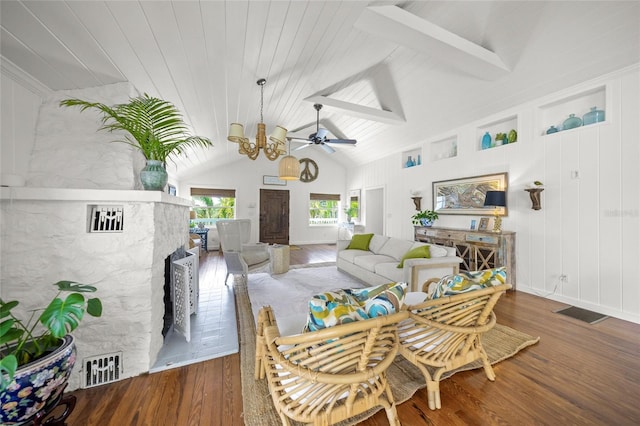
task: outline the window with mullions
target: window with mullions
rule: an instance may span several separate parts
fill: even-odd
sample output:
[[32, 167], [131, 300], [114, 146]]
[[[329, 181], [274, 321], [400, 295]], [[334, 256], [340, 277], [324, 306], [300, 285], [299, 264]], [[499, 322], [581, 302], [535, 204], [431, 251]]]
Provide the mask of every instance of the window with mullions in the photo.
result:
[[320, 194], [310, 193], [309, 210], [309, 225], [315, 226], [322, 225], [334, 225], [338, 224], [338, 217], [340, 205], [340, 194]]
[[192, 210], [195, 214], [195, 218], [191, 220], [190, 227], [195, 227], [202, 223], [206, 227], [215, 227], [215, 224], [218, 219], [231, 219], [235, 218], [235, 190], [199, 188], [191, 188], [191, 198], [194, 204]]

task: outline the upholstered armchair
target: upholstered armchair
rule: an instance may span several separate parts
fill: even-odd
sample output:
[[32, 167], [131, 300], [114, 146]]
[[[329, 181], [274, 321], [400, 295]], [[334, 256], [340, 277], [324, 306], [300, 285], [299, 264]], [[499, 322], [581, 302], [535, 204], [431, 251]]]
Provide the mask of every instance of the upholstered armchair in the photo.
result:
[[235, 274], [239, 274], [245, 277], [249, 271], [260, 268], [269, 264], [270, 257], [267, 243], [249, 243], [251, 231], [251, 220], [247, 219], [235, 219], [233, 220], [217, 220], [216, 226], [220, 239], [220, 245], [227, 267], [227, 274], [225, 278], [225, 284], [226, 286], [229, 275]]
[[[509, 283], [494, 286], [430, 300], [408, 307], [409, 319], [399, 325], [400, 347], [400, 354], [420, 369], [425, 378], [427, 386], [429, 408], [433, 410], [441, 408], [439, 383], [443, 373], [453, 370], [477, 360], [481, 360], [487, 378], [491, 381], [495, 381], [495, 375], [481, 342], [481, 336], [495, 326], [496, 320], [493, 308], [502, 294], [512, 287]], [[430, 279], [422, 285], [425, 293], [430, 283], [437, 283], [439, 279]]]
[[362, 413], [380, 405], [385, 409], [390, 425], [399, 426], [395, 404], [386, 374], [398, 351], [398, 337], [397, 324], [409, 316], [406, 311], [330, 327], [316, 331], [288, 336], [281, 336], [271, 307], [262, 307], [258, 315], [256, 343], [256, 379], [267, 379], [270, 393], [283, 425], [290, 425], [290, 420], [315, 425], [331, 425]]

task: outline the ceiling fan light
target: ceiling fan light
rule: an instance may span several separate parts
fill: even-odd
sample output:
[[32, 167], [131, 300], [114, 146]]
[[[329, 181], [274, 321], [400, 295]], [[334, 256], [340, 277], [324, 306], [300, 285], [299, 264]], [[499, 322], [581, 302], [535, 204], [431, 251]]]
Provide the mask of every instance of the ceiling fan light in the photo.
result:
[[295, 156], [287, 155], [280, 160], [279, 167], [279, 178], [283, 180], [298, 180], [300, 175], [300, 166], [299, 162]]
[[271, 135], [269, 139], [273, 142], [279, 144], [283, 144], [284, 146], [286, 139], [287, 129], [283, 127], [279, 126], [276, 126]]
[[239, 143], [244, 139], [243, 125], [238, 123], [231, 123], [229, 129], [228, 140], [232, 142]]

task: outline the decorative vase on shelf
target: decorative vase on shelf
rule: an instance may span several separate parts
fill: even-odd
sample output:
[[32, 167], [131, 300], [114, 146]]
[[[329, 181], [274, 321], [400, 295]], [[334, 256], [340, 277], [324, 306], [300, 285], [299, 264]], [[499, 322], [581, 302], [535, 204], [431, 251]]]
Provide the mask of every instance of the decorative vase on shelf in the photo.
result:
[[591, 108], [590, 112], [584, 114], [583, 119], [583, 125], [587, 125], [595, 123], [604, 121], [605, 119], [605, 112], [602, 110], [598, 110], [595, 106]]
[[421, 155], [418, 155], [417, 158], [416, 165], [421, 165]]
[[563, 122], [563, 129], [566, 130], [576, 128], [581, 126], [582, 125], [582, 121], [579, 117], [575, 117], [575, 114], [570, 114], [568, 118]]
[[411, 167], [415, 165], [414, 161], [413, 161], [411, 156], [408, 156], [408, 159], [406, 163], [406, 168]]
[[486, 149], [491, 148], [491, 135], [488, 133], [490, 132], [485, 132], [484, 136], [482, 138], [482, 143], [481, 147], [483, 150]]
[[147, 160], [146, 165], [140, 172], [140, 180], [145, 190], [156, 190], [163, 191], [168, 181], [168, 175], [161, 161], [157, 160]]
[[558, 132], [558, 129], [554, 126], [550, 126], [548, 130], [547, 129], [546, 134], [552, 134]]

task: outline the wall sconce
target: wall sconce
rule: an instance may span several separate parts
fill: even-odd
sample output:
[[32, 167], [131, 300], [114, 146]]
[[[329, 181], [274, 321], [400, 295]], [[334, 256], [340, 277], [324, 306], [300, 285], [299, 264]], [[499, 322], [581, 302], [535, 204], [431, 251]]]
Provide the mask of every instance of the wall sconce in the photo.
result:
[[414, 203], [415, 207], [417, 211], [421, 211], [421, 201], [422, 197], [418, 196], [413, 196], [415, 197], [411, 197]]
[[530, 198], [532, 202], [532, 209], [535, 210], [540, 210], [541, 208], [541, 204], [540, 193], [545, 189], [543, 188], [527, 188], [529, 189], [525, 189], [525, 191], [529, 192]]

